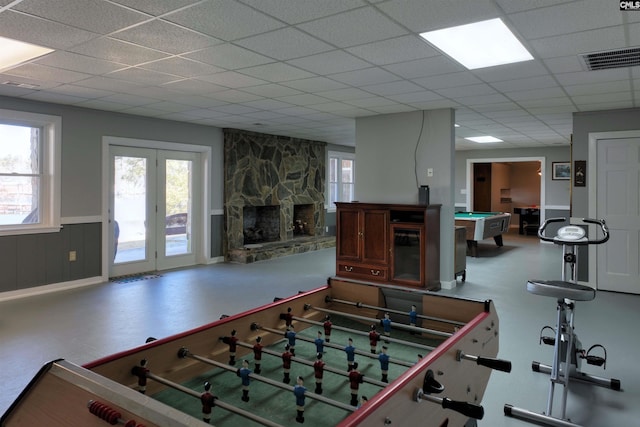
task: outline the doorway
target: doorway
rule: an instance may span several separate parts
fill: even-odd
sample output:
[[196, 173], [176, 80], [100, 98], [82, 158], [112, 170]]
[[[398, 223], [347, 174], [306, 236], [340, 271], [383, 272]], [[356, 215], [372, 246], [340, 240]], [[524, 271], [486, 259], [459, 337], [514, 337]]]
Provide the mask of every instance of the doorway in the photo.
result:
[[[105, 183], [106, 224], [103, 229], [106, 252], [103, 261], [107, 277], [118, 277], [193, 265], [206, 261], [206, 252], [208, 228], [206, 224], [206, 198], [204, 193], [205, 183], [206, 153], [165, 148], [189, 148], [181, 144], [160, 144], [138, 143], [145, 146], [119, 145], [124, 142], [136, 143], [137, 140], [127, 140], [120, 138], [106, 138], [104, 151], [107, 159]], [[151, 146], [163, 146], [164, 148], [151, 148]]]
[[[539, 180], [539, 209], [540, 221], [544, 221], [546, 205], [545, 196], [546, 192], [545, 185], [545, 157], [515, 157], [513, 158], [499, 158], [467, 159], [466, 175], [467, 179], [466, 186], [467, 190], [465, 210], [470, 211], [502, 211], [514, 214], [514, 208], [520, 207], [518, 192], [512, 190], [510, 185], [501, 185], [504, 176], [509, 174], [504, 166], [511, 165], [515, 167], [534, 164], [539, 165], [532, 170], [529, 166], [525, 169], [530, 172], [531, 177], [527, 176], [517, 176], [515, 181], [526, 181], [532, 179]], [[517, 227], [519, 222], [511, 220], [511, 227]], [[498, 179], [492, 180], [494, 173], [493, 168]], [[479, 183], [476, 178], [476, 170], [478, 172]], [[530, 208], [531, 203], [525, 203]], [[528, 199], [534, 195], [527, 195]], [[476, 197], [479, 190], [481, 193]]]

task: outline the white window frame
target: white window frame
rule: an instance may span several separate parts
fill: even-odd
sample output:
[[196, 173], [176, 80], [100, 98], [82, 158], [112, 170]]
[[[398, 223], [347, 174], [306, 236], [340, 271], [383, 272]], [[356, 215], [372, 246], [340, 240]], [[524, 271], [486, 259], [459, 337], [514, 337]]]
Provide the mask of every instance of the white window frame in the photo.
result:
[[3, 124], [34, 127], [41, 127], [41, 150], [40, 154], [42, 172], [40, 186], [39, 214], [40, 222], [35, 224], [18, 224], [0, 225], [0, 236], [54, 232], [58, 232], [61, 227], [60, 211], [61, 187], [61, 140], [62, 118], [57, 116], [10, 110], [0, 109], [0, 120]]
[[[327, 181], [326, 190], [326, 194], [325, 198], [327, 202], [326, 210], [331, 212], [336, 210], [336, 206], [331, 202], [330, 195], [330, 176], [331, 158], [337, 158], [339, 167], [340, 167], [342, 160], [353, 160], [353, 169], [354, 179], [353, 186], [355, 195], [355, 175], [356, 161], [355, 153], [350, 152], [330, 151], [328, 153], [326, 172]], [[341, 170], [338, 173], [338, 200], [342, 202], [342, 175]]]

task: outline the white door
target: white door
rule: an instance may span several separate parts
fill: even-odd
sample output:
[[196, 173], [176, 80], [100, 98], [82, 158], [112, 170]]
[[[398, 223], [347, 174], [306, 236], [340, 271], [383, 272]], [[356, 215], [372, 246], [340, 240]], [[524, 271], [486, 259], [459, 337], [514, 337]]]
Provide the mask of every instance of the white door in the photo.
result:
[[200, 223], [194, 194], [198, 194], [198, 154], [173, 151], [117, 146], [110, 146], [110, 204], [109, 215], [112, 240], [109, 245], [111, 255], [109, 276], [114, 277], [192, 265], [196, 262], [194, 238], [199, 235], [192, 227]]
[[610, 231], [610, 240], [604, 244], [597, 246], [597, 289], [640, 294], [640, 248], [640, 138], [631, 138], [601, 139], [597, 140], [597, 217], [605, 219]]

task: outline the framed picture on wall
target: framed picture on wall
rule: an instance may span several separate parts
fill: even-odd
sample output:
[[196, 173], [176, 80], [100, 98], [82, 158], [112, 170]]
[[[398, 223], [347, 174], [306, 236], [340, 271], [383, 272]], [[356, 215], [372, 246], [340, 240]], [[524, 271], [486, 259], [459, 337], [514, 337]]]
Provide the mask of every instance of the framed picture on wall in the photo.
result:
[[570, 180], [571, 176], [571, 167], [570, 162], [552, 162], [552, 180]]

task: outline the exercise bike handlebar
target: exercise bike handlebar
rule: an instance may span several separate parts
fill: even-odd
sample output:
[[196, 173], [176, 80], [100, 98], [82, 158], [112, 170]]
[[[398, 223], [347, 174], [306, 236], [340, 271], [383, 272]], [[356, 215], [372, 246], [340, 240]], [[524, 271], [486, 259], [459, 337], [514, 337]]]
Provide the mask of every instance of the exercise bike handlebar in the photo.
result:
[[568, 219], [564, 217], [557, 217], [555, 218], [550, 218], [545, 220], [538, 230], [538, 237], [544, 241], [556, 243], [569, 243], [579, 245], [601, 244], [607, 242], [610, 236], [609, 231], [604, 219], [599, 219], [583, 218], [582, 221], [586, 223], [593, 224], [599, 226], [603, 233], [603, 237], [598, 239], [586, 239], [578, 241], [559, 241], [557, 237], [549, 237], [545, 235], [545, 230], [548, 224], [555, 222], [564, 222]]

